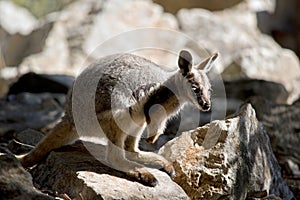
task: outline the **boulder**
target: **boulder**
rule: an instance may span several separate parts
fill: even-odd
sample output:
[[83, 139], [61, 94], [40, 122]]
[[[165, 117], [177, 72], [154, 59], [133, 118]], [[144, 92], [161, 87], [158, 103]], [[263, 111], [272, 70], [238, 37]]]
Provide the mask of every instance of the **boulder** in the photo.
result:
[[240, 53], [235, 57], [233, 62], [224, 70], [222, 74], [224, 78], [237, 79], [243, 77], [253, 79], [259, 79], [279, 83], [283, 85], [287, 91], [289, 95], [287, 101], [282, 103], [291, 103], [299, 97], [300, 93], [300, 67], [299, 60], [295, 54], [290, 50], [278, 48], [274, 41], [273, 49], [270, 45], [245, 49], [240, 51]]
[[65, 99], [65, 94], [58, 94], [42, 93], [38, 94], [26, 93], [19, 93], [21, 94], [7, 96], [7, 99], [0, 99], [0, 141], [8, 141], [13, 138], [13, 133], [24, 130], [30, 128], [44, 131], [53, 126], [60, 118], [62, 116]]
[[[44, 45], [45, 38], [46, 38], [53, 25], [52, 21], [44, 22], [40, 22], [31, 15], [26, 9], [16, 6], [12, 2], [8, 1], [0, 1], [0, 37], [1, 45], [0, 68], [6, 66], [16, 66], [20, 64], [25, 57], [31, 54], [40, 52]], [[14, 23], [17, 21], [19, 23]]]
[[[132, 52], [144, 56], [164, 65], [176, 64], [178, 56], [164, 50], [179, 51], [185, 43], [182, 38], [178, 38], [179, 33], [170, 30], [178, 30], [178, 24], [176, 18], [172, 15], [168, 13], [164, 13], [162, 7], [147, 0], [135, 1], [131, 0], [127, 1], [117, 0], [110, 1], [84, 0], [79, 0], [71, 4], [57, 14], [53, 14], [45, 18], [45, 21], [55, 21], [54, 25], [45, 41], [45, 44], [41, 52], [27, 57], [20, 65], [20, 73], [26, 73], [32, 71], [39, 73], [49, 73], [54, 74], [58, 73], [62, 74], [75, 75], [92, 61], [106, 55], [121, 52]], [[127, 31], [148, 27], [147, 31], [141, 32], [129, 32]], [[123, 37], [115, 38], [116, 34], [127, 32]], [[101, 46], [105, 41], [107, 45]], [[146, 44], [142, 43], [145, 41], [149, 42]], [[115, 23], [107, 23], [109, 21]], [[134, 12], [131, 11], [134, 7]], [[76, 12], [76, 17], [73, 16]], [[155, 28], [159, 29], [157, 32]], [[149, 32], [151, 28], [152, 32]]]
[[[298, 148], [300, 144], [300, 139], [299, 135], [300, 125], [299, 123], [300, 119], [300, 100], [296, 101], [292, 105], [282, 104], [277, 104], [261, 97], [254, 97], [247, 100], [252, 104], [256, 111], [257, 117], [261, 122], [263, 124], [269, 135], [273, 150], [279, 162], [283, 166], [289, 166], [289, 164], [295, 163], [296, 165], [300, 166], [300, 149]], [[299, 166], [293, 169], [290, 165], [290, 169], [286, 169], [287, 175], [300, 175]]]
[[300, 140], [299, 133], [300, 127], [299, 123], [300, 119], [300, 98], [291, 105], [283, 104], [278, 104], [261, 97], [252, 97], [247, 101], [252, 104], [256, 111], [257, 117], [261, 122], [264, 126], [267, 131], [270, 138], [271, 145], [275, 155], [282, 169], [283, 176], [294, 193], [296, 197], [296, 199], [300, 199], [300, 182], [299, 178], [300, 174], [300, 150], [299, 148], [300, 144]]
[[168, 175], [163, 172], [156, 170], [151, 170], [158, 180], [158, 185], [154, 187], [148, 187], [128, 179], [128, 177], [123, 173], [110, 168], [103, 164], [88, 152], [84, 147], [89, 146], [88, 149], [95, 149], [98, 153], [99, 156], [105, 156], [106, 151], [104, 146], [94, 144], [86, 142], [78, 142], [70, 146], [66, 146], [54, 152], [51, 152], [45, 161], [39, 164], [31, 170], [31, 174], [33, 175], [35, 184], [39, 186], [40, 189], [55, 191], [59, 194], [63, 194], [66, 193], [72, 199], [151, 199], [171, 199], [178, 200], [189, 199], [181, 187], [171, 180]]
[[23, 131], [18, 132], [13, 135], [13, 139], [8, 142], [7, 148], [14, 154], [18, 155], [26, 153], [33, 149], [36, 144], [42, 139], [44, 138], [45, 134], [41, 132], [31, 129], [28, 128]]
[[24, 199], [28, 199], [47, 200], [54, 199], [54, 197], [49, 196], [35, 189], [32, 182], [32, 178], [30, 174], [23, 168], [19, 162], [14, 156], [10, 154], [0, 153], [0, 195], [1, 199], [9, 200]]
[[[238, 9], [230, 9], [222, 11], [214, 12], [198, 8], [191, 9], [181, 9], [177, 14], [178, 21], [181, 28], [182, 32], [190, 36], [197, 41], [198, 45], [212, 52], [220, 52], [222, 62], [225, 67], [232, 62], [232, 56], [234, 55], [243, 49], [251, 47], [259, 44], [258, 41], [260, 34], [256, 27], [256, 19], [255, 14], [244, 8]], [[223, 69], [223, 68], [217, 69], [220, 73]]]
[[[250, 97], [255, 96], [259, 96], [276, 103], [286, 103], [289, 95], [287, 91], [283, 85], [275, 82], [265, 81], [266, 80], [250, 79], [238, 79], [236, 80], [224, 80], [224, 84], [226, 92], [226, 98], [235, 99], [241, 100], [243, 102], [249, 98]], [[237, 106], [236, 109], [238, 108]]]
[[[169, 51], [174, 51], [178, 49], [178, 46], [181, 46], [182, 41], [178, 41], [177, 37], [178, 33], [173, 31], [178, 30], [178, 24], [176, 18], [171, 14], [163, 12], [163, 8], [159, 5], [147, 0], [136, 1], [132, 0], [125, 1], [121, 0], [114, 0], [108, 1], [103, 5], [103, 10], [94, 16], [94, 22], [89, 33], [86, 38], [83, 44], [83, 48], [86, 54], [93, 58], [98, 58], [107, 55], [123, 52], [129, 52], [149, 58], [153, 61], [165, 65], [174, 64], [174, 56], [176, 60], [175, 65], [177, 61], [177, 56], [172, 55]], [[114, 23], [106, 23], [109, 21]], [[146, 30], [142, 31], [144, 27]]]
[[300, 21], [298, 15], [300, 9], [300, 5], [299, 1], [295, 0], [275, 0], [276, 4], [275, 8], [273, 12], [267, 11], [258, 13], [258, 26], [262, 32], [266, 33], [270, 35], [282, 46], [290, 49], [294, 51], [300, 57], [300, 41], [299, 37], [300, 31]]
[[[0, 27], [7, 31], [10, 34], [20, 33], [26, 35], [30, 33], [38, 24], [38, 20], [27, 10], [24, 8], [20, 7], [16, 5], [11, 1], [10, 1], [5, 0], [0, 2]], [[11, 23], [13, 22], [23, 22], [21, 23]]]
[[278, 198], [289, 199], [293, 199], [293, 194], [282, 178], [279, 166], [272, 151], [268, 136], [264, 128], [258, 121], [254, 110], [250, 104], [245, 104], [241, 109], [236, 117], [220, 121], [214, 121], [204, 126], [188, 132], [184, 132], [178, 137], [169, 142], [160, 149], [159, 153], [173, 161], [177, 175], [175, 180], [185, 191], [191, 199], [232, 199], [261, 198], [274, 199]]
[[7, 94], [7, 96], [24, 92], [37, 93], [41, 93], [45, 92], [54, 93], [67, 94], [73, 83], [74, 79], [74, 77], [65, 75], [61, 75], [41, 74], [37, 74], [33, 72], [30, 72], [25, 74], [18, 78], [18, 80], [11, 85]]
[[41, 52], [27, 57], [20, 65], [20, 72], [25, 73], [33, 71], [38, 73], [61, 74], [76, 75], [88, 59], [86, 54], [82, 49], [82, 44], [84, 40], [88, 35], [93, 18], [102, 8], [102, 1], [96, 0], [80, 0], [74, 2], [67, 6], [61, 11], [57, 13], [52, 13], [45, 17], [44, 21], [55, 21], [54, 25], [45, 41], [45, 44]]
[[47, 38], [48, 34], [51, 29], [53, 25], [53, 23], [52, 22], [48, 22], [33, 30], [30, 34], [26, 35], [23, 35], [18, 33], [11, 35], [6, 35], [6, 38], [2, 40], [5, 41], [4, 46], [3, 44], [2, 49], [3, 57], [2, 66], [18, 66], [23, 60], [23, 59], [32, 54], [37, 53], [41, 51], [45, 43], [45, 38]]
[[67, 31], [65, 26], [60, 22], [56, 22], [53, 27], [46, 38], [45, 36], [45, 43], [42, 48], [41, 52], [31, 55], [25, 58], [19, 67], [20, 73], [24, 74], [31, 71], [38, 73], [48, 73], [53, 74], [57, 73], [64, 74], [71, 74], [68, 67], [69, 63], [70, 54], [67, 41]]

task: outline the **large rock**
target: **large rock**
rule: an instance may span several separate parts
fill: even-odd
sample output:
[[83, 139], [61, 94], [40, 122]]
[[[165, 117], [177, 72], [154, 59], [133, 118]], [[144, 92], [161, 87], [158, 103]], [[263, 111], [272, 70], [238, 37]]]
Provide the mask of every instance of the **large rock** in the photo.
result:
[[6, 99], [0, 99], [0, 141], [8, 141], [12, 139], [13, 133], [24, 130], [30, 128], [40, 130], [45, 130], [54, 125], [57, 121], [62, 116], [65, 99], [65, 94], [55, 94], [45, 93], [37, 94], [25, 93], [21, 93], [16, 95], [11, 95]]
[[[137, 28], [151, 27], [164, 28], [168, 28], [176, 30], [178, 29], [178, 25], [175, 17], [167, 13], [164, 13], [162, 7], [147, 0], [136, 1], [130, 0], [126, 1], [118, 0], [113, 0], [104, 4], [103, 11], [95, 16], [95, 21], [92, 28], [91, 32], [87, 38], [84, 44], [84, 48], [87, 53], [89, 53], [92, 51], [100, 44], [111, 37], [122, 32], [136, 29]], [[111, 21], [115, 23], [107, 23], [107, 21]], [[134, 7], [134, 12], [131, 11]]]
[[[287, 102], [288, 94], [288, 93], [283, 85], [273, 82], [261, 80], [253, 79], [240, 79], [236, 80], [224, 80], [224, 84], [226, 92], [226, 98], [231, 98], [240, 100], [243, 102], [249, 98], [249, 97], [256, 96], [264, 97], [265, 99], [278, 103], [283, 103]], [[238, 108], [237, 106], [236, 109]]]
[[296, 196], [296, 200], [300, 198], [300, 182], [299, 178], [300, 174], [300, 139], [299, 135], [300, 125], [299, 123], [300, 119], [300, 99], [291, 105], [281, 104], [277, 104], [261, 97], [253, 97], [248, 100], [254, 107], [257, 114], [257, 118], [261, 121], [268, 133], [270, 137], [272, 148], [276, 157], [278, 161], [281, 166], [284, 177]]
[[[262, 123], [269, 134], [273, 150], [279, 161], [283, 166], [287, 166], [291, 163], [295, 163], [296, 165], [300, 166], [300, 139], [299, 135], [300, 125], [299, 123], [300, 119], [300, 100], [296, 101], [291, 105], [281, 104], [277, 104], [261, 97], [254, 97], [249, 99], [249, 101], [254, 107], [257, 113], [257, 117]], [[292, 167], [286, 170], [287, 175], [300, 175], [300, 170], [298, 166], [294, 172]]]
[[[183, 42], [177, 37], [178, 33], [170, 30], [178, 30], [178, 24], [176, 18], [171, 14], [163, 12], [163, 8], [149, 0], [136, 1], [132, 0], [125, 1], [121, 0], [111, 0], [113, 1], [108, 1], [104, 4], [103, 11], [95, 16], [93, 26], [91, 30], [83, 44], [83, 48], [87, 55], [96, 58], [115, 53], [126, 52], [132, 52], [145, 57], [150, 58], [154, 61], [165, 65], [176, 64], [177, 60], [177, 57], [167, 51], [172, 51], [178, 53], [178, 49]], [[142, 28], [148, 28], [144, 32]]]
[[[213, 12], [203, 9], [197, 8], [192, 9], [182, 9], [177, 13], [178, 21], [182, 31], [190, 36], [198, 42], [199, 46], [203, 47], [212, 52], [218, 51], [221, 55], [221, 58], [225, 66], [232, 62], [232, 56], [234, 55], [242, 49], [250, 47], [254, 45], [258, 45], [257, 41], [260, 36], [259, 32], [256, 28], [256, 21], [255, 14], [245, 9], [233, 9], [217, 12]], [[221, 72], [223, 69], [219, 69]]]
[[57, 151], [51, 153], [45, 161], [31, 170], [35, 182], [40, 188], [49, 190], [56, 191], [60, 194], [66, 193], [70, 198], [97, 199], [155, 199], [159, 200], [164, 199], [171, 199], [178, 200], [189, 199], [183, 190], [164, 173], [154, 169], [152, 172], [157, 178], [159, 183], [156, 187], [148, 187], [136, 182], [129, 180], [125, 174], [110, 168], [100, 162], [85, 150], [85, 146], [89, 145], [89, 149], [94, 149], [103, 156], [105, 156], [105, 147], [86, 142], [84, 143], [78, 142], [73, 145], [64, 147]]
[[0, 39], [1, 43], [0, 52], [1, 53], [0, 60], [0, 68], [4, 66], [16, 66], [22, 62], [23, 58], [31, 54], [40, 52], [43, 48], [45, 39], [51, 29], [53, 24], [52, 21], [44, 22], [40, 22], [31, 15], [26, 9], [18, 7], [9, 1], [0, 1]]
[[264, 46], [245, 49], [240, 52], [234, 59], [234, 61], [224, 70], [223, 75], [224, 77], [229, 78], [229, 77], [234, 79], [244, 77], [254, 79], [258, 79], [276, 82], [281, 84], [285, 87], [289, 94], [287, 101], [287, 103], [291, 103], [300, 96], [300, 91], [300, 66], [299, 61], [297, 57], [292, 51], [285, 49], [278, 48], [276, 43], [271, 46]]
[[94, 0], [79, 0], [67, 6], [61, 11], [55, 14], [51, 14], [44, 19], [47, 21], [55, 21], [53, 28], [46, 39], [42, 52], [27, 57], [20, 65], [20, 72], [25, 73], [32, 71], [39, 73], [43, 73], [76, 75], [83, 66], [88, 56], [82, 51], [82, 44], [89, 32], [92, 22], [94, 14], [95, 15], [102, 9], [102, 1]]
[[[1, 27], [9, 33], [11, 34], [20, 33], [25, 35], [30, 33], [38, 24], [38, 22], [36, 18], [28, 11], [24, 8], [19, 7], [10, 1], [5, 0], [0, 2], [0, 27]], [[11, 23], [13, 22], [19, 22], [17, 23]]]
[[286, 48], [292, 49], [300, 57], [300, 41], [299, 37], [300, 31], [300, 20], [298, 15], [300, 10], [300, 5], [299, 1], [295, 0], [276, 0], [276, 4], [274, 12], [267, 11], [258, 13], [258, 24], [261, 31], [265, 33], [269, 34], [282, 46]]
[[11, 85], [7, 92], [6, 97], [0, 98], [0, 141], [3, 140], [7, 141], [12, 138], [14, 132], [21, 131], [28, 128], [39, 129], [45, 131], [49, 128], [52, 127], [62, 114], [65, 102], [65, 96], [72, 84], [74, 78], [66, 75], [53, 75], [29, 73], [21, 76], [18, 80], [11, 84]]
[[31, 72], [32, 73], [27, 73], [21, 76], [17, 81], [12, 84], [11, 85], [8, 92], [7, 91], [7, 96], [14, 94], [18, 94], [24, 92], [37, 93], [41, 93], [45, 92], [54, 93], [67, 94], [73, 83], [74, 79], [75, 78], [70, 76], [64, 75], [56, 75], [42, 74], [38, 74]]
[[[106, 55], [121, 52], [132, 52], [146, 57], [150, 57], [154, 61], [158, 61], [162, 64], [167, 65], [171, 65], [168, 61], [173, 59], [173, 55], [165, 51], [178, 49], [177, 45], [182, 41], [177, 41], [176, 33], [169, 30], [178, 30], [178, 24], [176, 18], [171, 14], [163, 12], [163, 8], [149, 0], [142, 0], [138, 1], [130, 0], [126, 1], [120, 0], [112, 0], [105, 3], [102, 12], [95, 16], [93, 26], [84, 43], [83, 48], [87, 55], [96, 58]], [[148, 28], [148, 31], [136, 30], [142, 28]], [[170, 31], [166, 36], [167, 29]], [[109, 21], [114, 23], [106, 23]]]
[[[173, 65], [177, 63], [177, 56], [165, 51], [158, 51], [159, 47], [167, 47], [162, 49], [166, 49], [176, 51], [182, 47], [182, 41], [177, 41], [176, 33], [169, 30], [178, 30], [178, 24], [176, 19], [173, 15], [163, 12], [162, 7], [153, 3], [149, 0], [133, 1], [134, 0], [124, 1], [120, 0], [106, 1], [88, 0], [90, 1], [80, 0], [69, 5], [57, 15], [50, 16], [56, 20], [53, 28], [46, 39], [44, 48], [41, 53], [35, 54], [28, 57], [21, 63], [20, 70], [21, 73], [32, 71], [40, 73], [59, 73], [75, 75], [92, 61], [106, 55], [121, 52], [135, 51], [140, 55], [150, 57], [153, 61], [157, 61], [161, 64], [169, 65], [171, 60]], [[118, 34], [128, 31], [151, 26], [154, 33], [149, 33], [150, 28], [145, 36], [142, 32], [131, 33], [127, 32], [128, 37], [109, 40]], [[163, 29], [170, 34], [165, 35], [159, 31], [156, 32], [154, 28]], [[104, 42], [110, 43], [106, 46], [99, 46]], [[146, 40], [148, 43], [143, 45]], [[73, 16], [76, 12], [76, 17]], [[152, 49], [147, 47], [154, 47]]]
[[236, 117], [221, 121], [214, 121], [204, 127], [198, 128], [192, 131], [182, 133], [182, 135], [166, 144], [160, 151], [162, 155], [172, 160], [174, 164], [177, 176], [175, 180], [185, 191], [192, 199], [234, 199], [261, 198], [269, 196], [268, 199], [276, 199], [276, 196], [285, 199], [293, 199], [293, 194], [281, 177], [280, 168], [272, 152], [268, 136], [262, 125], [257, 121], [255, 112], [249, 103], [242, 108]]
[[71, 74], [69, 71], [69, 64], [70, 54], [67, 41], [67, 31], [65, 26], [60, 22], [56, 22], [51, 30], [45, 40], [45, 44], [42, 49], [40, 53], [34, 54], [27, 57], [22, 62], [19, 67], [21, 73], [26, 73], [32, 71], [39, 73], [52, 73]]
[[41, 132], [31, 129], [26, 129], [23, 131], [18, 132], [14, 134], [13, 135], [13, 139], [8, 142], [7, 148], [14, 154], [18, 155], [26, 153], [33, 149], [36, 144], [42, 139], [44, 138], [45, 134]]
[[3, 59], [2, 66], [17, 66], [22, 62], [24, 58], [32, 54], [37, 53], [41, 51], [45, 43], [45, 38], [47, 38], [48, 34], [51, 29], [53, 25], [53, 22], [49, 21], [33, 30], [30, 34], [26, 35], [23, 35], [18, 33], [11, 35], [6, 35], [6, 38], [2, 40], [5, 41], [5, 45], [4, 43], [2, 47]]
[[33, 187], [32, 178], [30, 174], [23, 168], [19, 162], [13, 155], [2, 153], [0, 153], [0, 186], [1, 184], [0, 191], [0, 198], [5, 200], [28, 199], [46, 200], [50, 199], [54, 199], [54, 198], [40, 192]]

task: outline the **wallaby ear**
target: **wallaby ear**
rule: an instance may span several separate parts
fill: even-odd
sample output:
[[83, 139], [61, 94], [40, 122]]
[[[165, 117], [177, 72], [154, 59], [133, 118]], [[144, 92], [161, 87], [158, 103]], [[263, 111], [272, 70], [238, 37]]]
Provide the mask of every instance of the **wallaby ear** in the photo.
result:
[[206, 73], [210, 71], [212, 67], [213, 62], [214, 62], [219, 55], [219, 53], [214, 53], [213, 55], [207, 58], [203, 61], [196, 67], [197, 69], [204, 70]]
[[190, 52], [185, 50], [182, 50], [179, 55], [178, 61], [178, 65], [183, 76], [185, 76], [190, 72], [193, 65], [193, 61], [192, 56]]

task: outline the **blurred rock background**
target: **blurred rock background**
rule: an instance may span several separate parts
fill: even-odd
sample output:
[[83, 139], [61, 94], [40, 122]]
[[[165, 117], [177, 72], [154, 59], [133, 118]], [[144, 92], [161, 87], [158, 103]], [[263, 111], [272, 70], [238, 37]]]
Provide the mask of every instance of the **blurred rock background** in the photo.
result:
[[[281, 174], [296, 198], [300, 198], [300, 160], [299, 156], [300, 134], [299, 102], [300, 92], [300, 14], [300, 3], [296, 0], [231, 0], [225, 1], [185, 0], [41, 0], [37, 1], [25, 0], [0, 0], [0, 151], [6, 154], [10, 151], [17, 154], [27, 152], [42, 138], [44, 133], [53, 127], [62, 114], [65, 101], [65, 96], [75, 76], [89, 63], [96, 59], [113, 52], [129, 51], [148, 58], [163, 66], [174, 68], [177, 62], [175, 53], [184, 48], [190, 49], [196, 57], [195, 62], [216, 51], [220, 52], [221, 56], [215, 66], [214, 72], [210, 74], [213, 84], [213, 111], [209, 113], [200, 113], [201, 120], [193, 123], [199, 114], [193, 107], [186, 107], [178, 118], [170, 122], [165, 134], [153, 146], [141, 141], [142, 149], [157, 150], [169, 140], [184, 131], [194, 129], [213, 120], [221, 120], [234, 116], [244, 103], [251, 103], [257, 116], [250, 115], [249, 121], [254, 124], [256, 116], [265, 129], [276, 159], [272, 158], [273, 153], [268, 154], [266, 162], [273, 166], [271, 174], [279, 174], [275, 179], [276, 188], [252, 188], [250, 192], [245, 191], [238, 197], [265, 197], [272, 194], [276, 198], [290, 199], [291, 194], [283, 183], [281, 196], [278, 188], [281, 183]], [[195, 183], [195, 177], [188, 177], [188, 170], [192, 170], [198, 177], [203, 161], [196, 163], [192, 160], [187, 161], [200, 168], [187, 169], [181, 158], [175, 162], [182, 178], [175, 180], [181, 186], [192, 180], [192, 187], [182, 187], [189, 197], [193, 199], [208, 197], [213, 199], [230, 193], [230, 188], [238, 186], [222, 180], [221, 186], [202, 178], [206, 184]], [[82, 188], [77, 179], [64, 189], [59, 184], [52, 188], [54, 179], [45, 185], [37, 185], [44, 180], [38, 172], [52, 167], [58, 162], [68, 162], [55, 159], [55, 155], [49, 162], [33, 170], [34, 178], [35, 186], [53, 196], [60, 187], [59, 195], [66, 198], [62, 193], [75, 187]], [[174, 52], [168, 52], [157, 49], [138, 49], [137, 43], [142, 43], [141, 38], [147, 38], [148, 43], [155, 47], [161, 46]], [[202, 158], [217, 162], [211, 155], [220, 156], [222, 145]], [[97, 197], [97, 192], [102, 188], [91, 191], [91, 185], [84, 194], [92, 198]], [[223, 131], [228, 131], [238, 135], [242, 133], [232, 127], [228, 130], [223, 127]], [[205, 193], [203, 189], [209, 187], [208, 191], [215, 191], [222, 187], [221, 193]], [[164, 155], [172, 155], [176, 153], [172, 146], [170, 152], [166, 152], [164, 147]], [[253, 141], [258, 146], [267, 143], [267, 138], [262, 141]], [[182, 138], [165, 145], [176, 145], [181, 142]], [[0, 162], [18, 162], [9, 157]], [[236, 172], [236, 165], [225, 166], [232, 171]], [[44, 197], [37, 190], [29, 194]], [[90, 175], [84, 175], [80, 180], [88, 181]], [[27, 188], [23, 188], [21, 194], [28, 194]], [[3, 189], [0, 197], [4, 198], [6, 194]], [[217, 167], [212, 165], [207, 170], [212, 170]], [[188, 37], [179, 37], [180, 32]], [[70, 170], [76, 174], [78, 168]], [[180, 193], [175, 184], [173, 189]], [[127, 187], [118, 189], [122, 192]], [[101, 196], [109, 198], [106, 193]], [[154, 197], [162, 199], [162, 195]], [[252, 177], [248, 172], [245, 176]], [[169, 184], [167, 179], [163, 184]], [[187, 198], [182, 194], [181, 199]], [[251, 158], [251, 162], [258, 162]], [[222, 160], [219, 168], [224, 164]], [[277, 167], [277, 160], [281, 168]], [[10, 187], [5, 191], [12, 191]], [[199, 154], [204, 152], [198, 149]], [[220, 181], [217, 177], [214, 182]], [[27, 179], [29, 175], [24, 172]]]

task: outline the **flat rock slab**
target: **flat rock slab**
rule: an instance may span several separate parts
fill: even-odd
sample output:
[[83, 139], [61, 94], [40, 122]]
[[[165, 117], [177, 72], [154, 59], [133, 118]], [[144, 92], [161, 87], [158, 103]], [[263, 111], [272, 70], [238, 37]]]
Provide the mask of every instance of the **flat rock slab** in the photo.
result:
[[106, 174], [99, 174], [94, 172], [82, 171], [77, 172], [77, 177], [85, 182], [85, 188], [89, 188], [87, 194], [89, 194], [89, 199], [96, 199], [100, 197], [104, 199], [167, 199], [173, 199], [177, 200], [182, 199], [189, 199], [185, 193], [182, 188], [175, 183], [164, 173], [157, 170], [150, 170], [155, 175], [159, 182], [156, 187], [147, 187], [135, 182], [130, 181], [125, 179], [110, 175]]
[[[181, 187], [171, 180], [167, 174], [158, 170], [150, 169], [158, 180], [158, 185], [154, 187], [148, 187], [131, 180], [123, 173], [110, 168], [99, 161], [85, 150], [85, 148], [88, 144], [88, 149], [91, 149], [93, 144], [78, 142], [70, 146], [67, 146], [49, 154], [48, 158], [43, 162], [30, 171], [34, 178], [34, 182], [42, 189], [54, 191], [60, 194], [67, 194], [70, 198], [97, 199], [171, 199], [177, 200], [182, 199], [189, 199], [189, 198]], [[103, 151], [99, 151], [104, 153], [105, 151], [104, 146], [97, 145], [96, 149], [103, 147]]]

